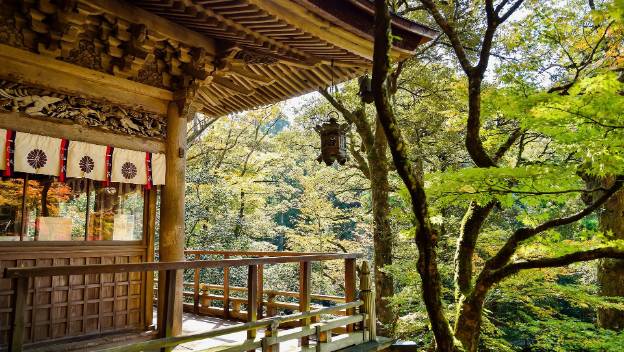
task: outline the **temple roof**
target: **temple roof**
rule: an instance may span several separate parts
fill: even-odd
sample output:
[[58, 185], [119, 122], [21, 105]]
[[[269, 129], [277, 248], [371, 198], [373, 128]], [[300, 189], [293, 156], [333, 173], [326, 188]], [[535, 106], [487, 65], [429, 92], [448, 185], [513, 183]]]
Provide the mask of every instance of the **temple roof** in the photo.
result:
[[[329, 86], [332, 82], [341, 82], [358, 76], [369, 70], [372, 61], [374, 9], [371, 2], [364, 0], [327, 1], [321, 0], [270, 1], [262, 0], [195, 0], [171, 1], [134, 0], [135, 5], [194, 31], [217, 40], [217, 71], [210, 82], [203, 86], [198, 95], [202, 111], [209, 115], [222, 115], [280, 101], [295, 96]], [[402, 39], [396, 42], [392, 54], [397, 59], [408, 58], [418, 45], [431, 39], [436, 32], [424, 26], [395, 15], [392, 19], [393, 32]]]
[[[46, 1], [36, 2], [6, 1], [0, 7], [0, 20], [4, 21], [8, 35], [0, 36], [0, 43], [71, 64], [149, 86], [144, 91], [157, 99], [170, 93], [174, 97], [192, 92], [192, 111], [199, 111], [211, 116], [220, 116], [273, 103], [356, 77], [370, 70], [373, 56], [373, 4], [367, 0], [294, 0], [290, 1], [248, 0], [80, 0], [69, 2]], [[390, 55], [396, 60], [402, 60], [412, 55], [417, 46], [432, 39], [436, 31], [393, 14], [392, 31], [397, 37]], [[138, 108], [154, 112], [162, 112], [162, 104], [156, 107], [137, 103]], [[126, 89], [142, 91], [136, 85]], [[19, 53], [10, 57], [28, 57]], [[85, 96], [99, 97], [86, 91]]]

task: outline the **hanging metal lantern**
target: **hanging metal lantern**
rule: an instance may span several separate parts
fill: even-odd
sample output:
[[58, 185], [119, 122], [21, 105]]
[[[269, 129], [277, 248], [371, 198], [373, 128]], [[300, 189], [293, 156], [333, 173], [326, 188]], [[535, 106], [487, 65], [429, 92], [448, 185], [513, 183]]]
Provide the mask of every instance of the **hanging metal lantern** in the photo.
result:
[[332, 117], [329, 121], [315, 127], [315, 131], [320, 135], [321, 141], [321, 153], [317, 159], [318, 163], [325, 162], [326, 166], [331, 166], [336, 160], [340, 165], [344, 165], [348, 159], [346, 140], [346, 133], [349, 127], [349, 124], [338, 124], [337, 119]]

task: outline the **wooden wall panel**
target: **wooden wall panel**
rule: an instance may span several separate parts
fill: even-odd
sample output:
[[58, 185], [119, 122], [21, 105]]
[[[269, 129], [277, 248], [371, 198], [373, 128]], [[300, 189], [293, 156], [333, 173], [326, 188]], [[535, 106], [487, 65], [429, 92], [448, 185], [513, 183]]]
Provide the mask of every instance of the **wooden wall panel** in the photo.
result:
[[[145, 275], [140, 273], [119, 273], [115, 274], [96, 274], [42, 277], [30, 281], [25, 320], [25, 342], [36, 342], [89, 334], [94, 334], [132, 328], [142, 329], [145, 325]], [[0, 250], [3, 254], [0, 258], [0, 271], [7, 267], [24, 266], [46, 266], [127, 263], [138, 263], [146, 260], [146, 249], [143, 244], [127, 245], [98, 245], [45, 247], [24, 246], [20, 247], [2, 244]], [[8, 341], [11, 310], [11, 296], [13, 288], [10, 280], [0, 278], [0, 345], [5, 345]]]

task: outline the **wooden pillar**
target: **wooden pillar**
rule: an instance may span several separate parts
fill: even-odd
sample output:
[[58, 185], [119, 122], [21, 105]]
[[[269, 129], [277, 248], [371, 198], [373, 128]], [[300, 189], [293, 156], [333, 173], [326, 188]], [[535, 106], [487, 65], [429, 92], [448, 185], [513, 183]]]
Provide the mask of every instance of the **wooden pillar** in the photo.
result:
[[[230, 317], [230, 299], [229, 278], [229, 274], [230, 268], [228, 267], [224, 267], [223, 272], [224, 272], [223, 287], [224, 302], [223, 300], [224, 307], [224, 311], [223, 314], [226, 319]], [[229, 259], [229, 255], [225, 253], [224, 258], [225, 259]]]
[[[159, 331], [159, 338], [165, 338], [174, 336], [175, 314], [176, 307], [178, 306], [175, 301], [176, 292], [178, 277], [181, 271], [172, 270], [168, 270], [164, 272], [164, 287], [162, 291], [164, 294], [162, 297], [162, 306], [161, 315], [162, 325], [158, 327]], [[168, 352], [172, 351], [174, 347], [162, 347], [159, 352]]]
[[[258, 284], [258, 265], [248, 265], [248, 285], [247, 314], [247, 322], [253, 322], [257, 320]], [[256, 329], [251, 329], [247, 331], [247, 339], [256, 339]]]
[[258, 319], [262, 319], [263, 317], [263, 301], [264, 297], [263, 282], [263, 272], [264, 266], [265, 265], [262, 264], [258, 265], [258, 300], [257, 315]]
[[367, 261], [363, 261], [361, 266], [360, 275], [360, 298], [363, 302], [363, 304], [360, 308], [360, 312], [366, 316], [366, 320], [363, 323], [363, 330], [369, 332], [364, 336], [364, 341], [376, 341], [376, 318], [375, 297], [375, 293], [372, 287], [370, 267]]
[[[345, 259], [345, 303], [354, 302], [356, 299], [356, 259]], [[354, 315], [356, 310], [352, 308], [346, 311], [346, 316]], [[353, 332], [354, 328], [353, 324], [348, 324], [347, 327], [347, 332]]]
[[[311, 304], [311, 263], [306, 261], [307, 262], [300, 262], [299, 279], [299, 309], [300, 313], [309, 312]], [[301, 347], [309, 346], [309, 336], [301, 337]], [[310, 325], [310, 318], [305, 318], [300, 321], [301, 326], [305, 328]]]
[[[147, 224], [145, 232], [147, 244], [145, 262], [153, 262], [155, 257], [154, 247], [155, 235], [155, 226], [157, 202], [157, 192], [155, 188], [147, 192], [147, 206], [145, 210], [145, 217], [147, 220]], [[154, 279], [155, 273], [152, 271], [148, 271], [141, 274], [145, 277], [145, 285], [143, 286], [144, 298], [144, 309], [143, 313], [144, 317], [144, 325], [147, 331], [154, 325], [153, 318], [154, 292]]]
[[[28, 292], [29, 281], [27, 277], [21, 277], [13, 280], [13, 287], [12, 306], [13, 310], [12, 318], [10, 339], [8, 348], [10, 352], [21, 352], [23, 348], [24, 330], [25, 325], [24, 320], [25, 311]], [[35, 298], [33, 292], [33, 300]]]
[[[193, 310], [194, 314], [199, 314], [200, 285], [200, 268], [196, 268], [194, 271], [194, 306]], [[199, 254], [195, 254], [194, 259], [195, 261], [200, 260], [200, 256]]]
[[[167, 117], [166, 164], [165, 185], [161, 192], [161, 208], [160, 227], [159, 248], [160, 262], [184, 261], [184, 224], [185, 194], [186, 142], [186, 119], [180, 115], [178, 106], [176, 102], [171, 102], [168, 107]], [[183, 275], [181, 271], [177, 277], [173, 308], [173, 325], [171, 331], [173, 335], [177, 335], [181, 332], [183, 301]], [[159, 302], [161, 297], [165, 297], [164, 294], [159, 294]], [[163, 285], [159, 285], [159, 289], [163, 289]]]

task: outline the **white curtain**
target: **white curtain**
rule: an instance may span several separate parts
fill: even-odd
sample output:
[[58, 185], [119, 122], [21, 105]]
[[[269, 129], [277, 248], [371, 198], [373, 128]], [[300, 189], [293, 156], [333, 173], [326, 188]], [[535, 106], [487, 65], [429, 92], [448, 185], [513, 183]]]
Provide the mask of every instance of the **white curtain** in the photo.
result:
[[106, 176], [106, 164], [105, 166], [106, 151], [107, 147], [88, 143], [74, 141], [70, 141], [68, 149], [67, 162], [67, 167], [66, 176], [69, 178], [86, 178], [99, 181], [104, 181]]
[[17, 172], [26, 172], [26, 173], [58, 176], [60, 169], [60, 159], [61, 139], [44, 136], [35, 135], [27, 133], [17, 132], [15, 139], [14, 170]]

